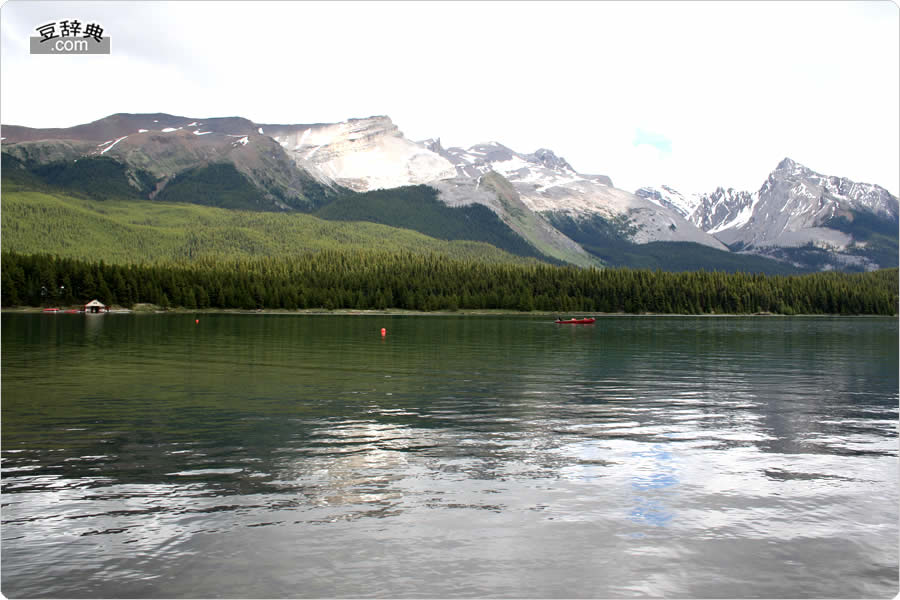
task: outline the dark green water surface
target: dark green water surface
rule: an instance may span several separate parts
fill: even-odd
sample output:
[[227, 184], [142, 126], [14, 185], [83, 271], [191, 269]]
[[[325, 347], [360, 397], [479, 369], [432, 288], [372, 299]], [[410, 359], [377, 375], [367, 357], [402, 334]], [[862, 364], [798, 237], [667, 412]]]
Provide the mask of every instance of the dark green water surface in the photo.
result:
[[2, 591], [7, 597], [716, 597], [892, 597], [898, 593], [898, 329], [896, 318], [601, 318], [594, 325], [560, 326], [536, 317], [470, 317], [235, 315], [4, 315], [2, 322]]

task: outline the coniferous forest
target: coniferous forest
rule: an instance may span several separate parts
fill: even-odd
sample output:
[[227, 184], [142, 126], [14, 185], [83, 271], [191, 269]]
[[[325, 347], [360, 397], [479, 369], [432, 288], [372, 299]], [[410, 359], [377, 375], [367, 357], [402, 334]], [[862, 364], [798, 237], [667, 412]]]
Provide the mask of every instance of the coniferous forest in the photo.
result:
[[2, 253], [2, 306], [77, 306], [95, 298], [108, 305], [130, 307], [137, 303], [152, 303], [161, 307], [263, 309], [404, 309], [420, 311], [491, 309], [568, 313], [779, 314], [839, 314], [896, 315], [898, 306], [898, 268], [862, 273], [826, 272], [791, 276], [697, 271], [679, 273], [643, 270], [583, 268], [542, 264], [485, 263], [433, 254], [360, 250], [326, 250], [283, 258], [250, 258], [145, 264], [109, 264], [43, 254]]

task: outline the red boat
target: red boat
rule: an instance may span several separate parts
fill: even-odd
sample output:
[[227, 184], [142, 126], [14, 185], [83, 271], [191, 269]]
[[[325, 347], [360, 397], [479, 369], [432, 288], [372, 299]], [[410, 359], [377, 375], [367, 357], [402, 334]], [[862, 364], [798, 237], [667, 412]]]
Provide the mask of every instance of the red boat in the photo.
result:
[[55, 313], [60, 311], [60, 309], [58, 308], [44, 308], [42, 312], [49, 313]]
[[557, 324], [591, 324], [595, 322], [595, 318], [585, 318], [583, 319], [576, 319], [562, 320], [558, 319], [554, 322]]

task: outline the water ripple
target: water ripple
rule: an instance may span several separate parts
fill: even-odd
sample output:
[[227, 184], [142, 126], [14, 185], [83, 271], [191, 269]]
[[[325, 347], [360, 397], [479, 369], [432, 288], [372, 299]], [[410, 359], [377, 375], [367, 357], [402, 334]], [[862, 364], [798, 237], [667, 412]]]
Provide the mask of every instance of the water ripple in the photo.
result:
[[[21, 596], [114, 597], [203, 597], [718, 596], [881, 596], [897, 588], [897, 322], [890, 320], [602, 319], [597, 327], [568, 331], [533, 319], [393, 318], [390, 343], [372, 343], [382, 318], [209, 316], [208, 329], [181, 331], [176, 318], [108, 320], [87, 339], [77, 330], [55, 351], [55, 368], [33, 376], [45, 335], [3, 315], [4, 442], [2, 468], [3, 592]], [[126, 357], [101, 371], [86, 369], [93, 355]]]

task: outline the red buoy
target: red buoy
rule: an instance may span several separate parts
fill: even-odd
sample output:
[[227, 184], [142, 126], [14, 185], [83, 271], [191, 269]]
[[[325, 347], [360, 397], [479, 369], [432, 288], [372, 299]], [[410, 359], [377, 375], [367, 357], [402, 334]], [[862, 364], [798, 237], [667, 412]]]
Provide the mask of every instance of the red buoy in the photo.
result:
[[381, 335], [383, 338], [386, 334], [386, 328], [381, 328]]

